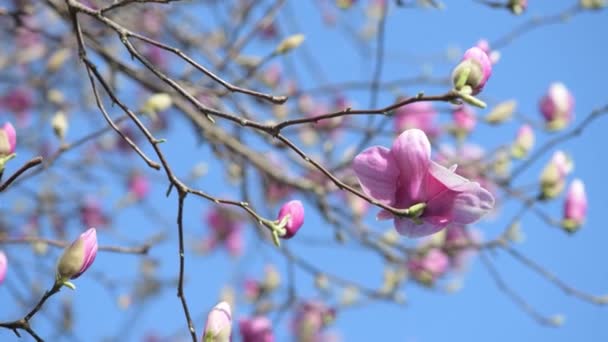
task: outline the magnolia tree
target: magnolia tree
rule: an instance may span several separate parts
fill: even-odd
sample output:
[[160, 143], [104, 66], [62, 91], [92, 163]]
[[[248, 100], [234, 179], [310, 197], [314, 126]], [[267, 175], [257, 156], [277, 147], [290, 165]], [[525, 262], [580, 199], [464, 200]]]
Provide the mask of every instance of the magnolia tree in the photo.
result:
[[[72, 341], [273, 341], [402, 340], [422, 334], [402, 312], [431, 312], [451, 332], [462, 313], [483, 322], [511, 320], [510, 308], [526, 319], [514, 326], [562, 326], [570, 306], [538, 305], [538, 293], [528, 296], [517, 291], [523, 282], [541, 292], [552, 287], [590, 307], [608, 303], [597, 281], [608, 274], [585, 260], [601, 252], [601, 223], [587, 222], [587, 190], [606, 185], [597, 170], [606, 165], [602, 154], [579, 156], [576, 151], [592, 151], [606, 142], [605, 136], [586, 137], [607, 122], [600, 117], [608, 111], [604, 91], [593, 85], [605, 82], [605, 0], [547, 2], [505, 1], [364, 0], [269, 1], [89, 0], [4, 1], [0, 5], [2, 52], [0, 56], [0, 334], [1, 340]], [[476, 289], [466, 305], [484, 307], [476, 312], [457, 307], [438, 293], [466, 292], [468, 285]], [[455, 335], [437, 335], [428, 330], [430, 338], [445, 340]], [[415, 322], [429, 329], [435, 322]], [[574, 333], [595, 327], [591, 322]], [[578, 236], [588, 236], [584, 246]]]

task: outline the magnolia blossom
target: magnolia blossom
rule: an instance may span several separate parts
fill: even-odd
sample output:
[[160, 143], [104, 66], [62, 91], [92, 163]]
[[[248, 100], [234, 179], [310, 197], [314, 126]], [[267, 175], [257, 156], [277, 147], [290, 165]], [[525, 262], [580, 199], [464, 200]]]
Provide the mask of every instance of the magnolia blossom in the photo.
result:
[[523, 124], [519, 129], [515, 141], [512, 146], [511, 150], [514, 157], [519, 158], [524, 158], [529, 152], [533, 148], [535, 141], [535, 137], [534, 132], [531, 126], [527, 124]]
[[57, 264], [57, 275], [56, 277], [58, 281], [66, 281], [69, 279], [76, 279], [81, 275], [91, 266], [95, 259], [98, 248], [96, 233], [95, 228], [91, 228], [86, 231], [68, 247], [64, 251]]
[[559, 130], [564, 128], [573, 120], [573, 112], [575, 101], [573, 96], [563, 83], [556, 82], [551, 85], [544, 96], [541, 98], [539, 106], [546, 123], [546, 127], [550, 130]]
[[477, 230], [468, 228], [460, 225], [452, 225], [446, 229], [445, 239], [443, 245], [450, 258], [450, 265], [456, 270], [464, 270], [468, 264], [470, 259], [474, 255], [476, 251], [475, 247], [468, 247], [471, 245], [480, 243], [482, 239], [481, 233]]
[[232, 318], [231, 309], [227, 302], [220, 302], [212, 309], [208, 315], [202, 338], [202, 342], [230, 342], [231, 330]]
[[476, 116], [475, 112], [468, 106], [463, 105], [455, 109], [452, 113], [452, 117], [456, 133], [460, 133], [467, 134], [471, 133], [474, 129], [477, 123]]
[[564, 227], [570, 231], [576, 229], [583, 224], [586, 218], [587, 208], [587, 200], [584, 183], [579, 179], [574, 179], [570, 185], [564, 205]]
[[317, 341], [322, 335], [322, 330], [335, 319], [336, 314], [335, 309], [328, 307], [325, 303], [318, 301], [305, 301], [298, 305], [295, 310], [292, 325], [296, 341], [300, 342]]
[[150, 184], [148, 179], [142, 174], [138, 172], [133, 172], [129, 178], [127, 187], [128, 185], [129, 194], [132, 195], [135, 200], [141, 201], [146, 197], [149, 192], [150, 188]]
[[288, 239], [294, 236], [303, 224], [304, 220], [304, 208], [300, 200], [293, 200], [292, 201], [285, 203], [281, 208], [278, 215], [277, 221], [281, 222], [286, 219], [285, 227], [286, 231], [282, 238]]
[[456, 174], [452, 169], [448, 169], [430, 160], [431, 146], [423, 131], [412, 129], [404, 132], [397, 138], [390, 149], [380, 146], [370, 147], [355, 157], [353, 167], [363, 191], [369, 196], [384, 204], [399, 209], [417, 208], [414, 217], [398, 217], [385, 210], [378, 214], [379, 219], [393, 218], [397, 231], [409, 237], [419, 237], [432, 234], [452, 224], [467, 224], [475, 222], [494, 207], [494, 197], [476, 182], [472, 182]]
[[3, 283], [6, 275], [8, 263], [6, 255], [3, 251], [0, 251], [0, 285]]
[[573, 169], [573, 164], [569, 157], [563, 151], [556, 151], [553, 156], [550, 162], [546, 165], [541, 174], [540, 180], [541, 184], [541, 194], [543, 199], [550, 199], [555, 197], [560, 194], [565, 186], [566, 179]]
[[396, 109], [394, 116], [394, 128], [396, 133], [399, 134], [408, 129], [417, 128], [425, 132], [431, 138], [438, 136], [439, 131], [436, 120], [438, 113], [433, 107], [432, 102], [414, 102]]
[[239, 328], [242, 339], [242, 342], [273, 342], [274, 338], [271, 321], [267, 317], [259, 316], [249, 318], [243, 318], [239, 320]]
[[438, 248], [431, 248], [430, 250], [426, 251], [422, 254], [416, 255], [409, 259], [407, 263], [407, 269], [411, 276], [420, 282], [427, 285], [431, 285], [441, 276], [446, 273], [449, 267], [449, 259], [446, 253]]
[[483, 88], [490, 77], [492, 72], [492, 64], [488, 56], [481, 48], [475, 46], [465, 51], [462, 60], [455, 68], [452, 74], [453, 83], [456, 90], [461, 91], [468, 92], [473, 95], [478, 94]]
[[16, 132], [13, 126], [10, 122], [6, 122], [0, 129], [0, 157], [8, 156], [14, 153], [16, 148], [16, 141], [17, 139]]
[[213, 249], [218, 243], [223, 244], [231, 256], [237, 256], [241, 254], [243, 249], [242, 225], [238, 216], [234, 213], [228, 210], [216, 208], [207, 214], [205, 218], [206, 224], [210, 229], [212, 231], [213, 235], [204, 241], [204, 248], [207, 250]]

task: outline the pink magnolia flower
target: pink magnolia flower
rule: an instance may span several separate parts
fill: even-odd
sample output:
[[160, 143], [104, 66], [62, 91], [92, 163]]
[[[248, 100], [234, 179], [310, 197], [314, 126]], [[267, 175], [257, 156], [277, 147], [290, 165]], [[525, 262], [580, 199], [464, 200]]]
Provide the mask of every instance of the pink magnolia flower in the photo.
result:
[[300, 200], [293, 200], [292, 201], [285, 203], [280, 209], [278, 216], [277, 221], [287, 220], [284, 227], [286, 231], [285, 235], [281, 236], [283, 239], [288, 239], [294, 236], [304, 223], [304, 208]]
[[492, 71], [492, 64], [487, 54], [483, 50], [476, 46], [466, 50], [462, 60], [455, 68], [452, 74], [453, 82], [456, 90], [463, 91], [466, 87], [470, 87], [470, 94], [475, 95], [481, 92], [491, 75]]
[[437, 136], [439, 132], [436, 122], [436, 120], [438, 113], [433, 107], [432, 102], [415, 102], [396, 109], [394, 117], [394, 124], [395, 132], [399, 134], [408, 129], [417, 128], [425, 132], [429, 137], [433, 138]]
[[564, 128], [573, 120], [573, 112], [575, 101], [573, 96], [563, 83], [556, 82], [556, 83], [551, 84], [545, 95], [541, 99], [539, 104], [540, 110], [545, 120], [546, 126], [549, 130], [559, 130]]
[[16, 148], [16, 143], [17, 137], [16, 132], [13, 126], [10, 122], [6, 122], [0, 129], [0, 157], [10, 155], [14, 153]]
[[301, 303], [295, 308], [294, 317], [292, 323], [292, 327], [297, 341], [305, 342], [312, 341], [317, 341], [321, 338], [323, 329], [334, 320], [336, 314], [335, 309], [329, 307], [323, 302], [310, 300]]
[[239, 218], [237, 214], [225, 209], [215, 208], [207, 214], [205, 220], [207, 225], [211, 230], [213, 234], [207, 241], [208, 249], [214, 248], [219, 243], [223, 244], [231, 256], [237, 256], [241, 254], [243, 249], [243, 245], [242, 226]]
[[2, 284], [5, 278], [7, 270], [8, 262], [6, 255], [3, 251], [0, 251], [0, 285]]
[[128, 182], [128, 187], [129, 193], [133, 196], [135, 200], [141, 201], [146, 197], [150, 189], [150, 185], [148, 179], [142, 174], [138, 172], [133, 172], [130, 176]]
[[355, 157], [353, 167], [363, 191], [369, 196], [384, 204], [400, 209], [404, 209], [421, 204], [426, 205], [417, 215], [416, 219], [404, 217], [395, 217], [387, 211], [381, 211], [377, 218], [384, 219], [393, 217], [395, 226], [398, 232], [409, 237], [419, 237], [432, 234], [452, 224], [467, 224], [475, 222], [494, 207], [494, 197], [476, 182], [471, 182], [448, 169], [430, 160], [430, 143], [424, 132], [417, 129], [411, 129], [402, 133], [395, 141], [390, 149], [379, 146], [369, 148]]
[[587, 200], [584, 183], [579, 179], [574, 179], [569, 187], [564, 206], [564, 223], [566, 228], [570, 230], [574, 230], [583, 224], [586, 218], [587, 208], [588, 205]]
[[419, 254], [414, 256], [408, 260], [407, 265], [408, 272], [417, 280], [426, 285], [431, 285], [440, 277], [447, 272], [449, 265], [449, 259], [446, 253], [438, 248], [432, 248], [421, 255]]
[[231, 330], [232, 318], [231, 309], [228, 303], [223, 301], [219, 303], [212, 309], [208, 315], [205, 327], [203, 333], [202, 342], [229, 342], [231, 338]]
[[261, 316], [257, 316], [252, 318], [243, 318], [239, 320], [239, 328], [242, 339], [243, 342], [273, 342], [274, 338], [271, 321], [266, 317]]
[[96, 233], [95, 228], [91, 228], [86, 231], [68, 247], [64, 251], [57, 265], [57, 279], [64, 281], [77, 278], [81, 275], [91, 266], [95, 259], [98, 248]]
[[252, 301], [256, 301], [260, 296], [263, 290], [261, 285], [257, 280], [250, 278], [245, 278], [243, 286], [244, 290], [244, 294], [247, 300]]
[[457, 132], [461, 132], [467, 134], [471, 133], [474, 129], [476, 125], [476, 113], [468, 106], [464, 105], [455, 109], [452, 113], [452, 117], [455, 128]]

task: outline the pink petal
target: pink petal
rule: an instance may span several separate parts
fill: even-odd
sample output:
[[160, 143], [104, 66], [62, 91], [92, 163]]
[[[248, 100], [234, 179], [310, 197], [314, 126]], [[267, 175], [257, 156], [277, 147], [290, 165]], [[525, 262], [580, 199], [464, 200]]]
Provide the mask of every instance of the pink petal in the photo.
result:
[[430, 153], [431, 149], [429, 140], [424, 132], [418, 129], [410, 129], [403, 132], [395, 141], [391, 149], [391, 153], [395, 161], [400, 173], [399, 182], [399, 189], [402, 193], [398, 195], [404, 203], [415, 204], [421, 200], [421, 190], [430, 162]]
[[12, 124], [10, 123], [5, 123], [3, 127], [3, 129], [7, 137], [9, 143], [10, 149], [10, 153], [14, 153], [16, 146], [16, 132]]
[[364, 192], [375, 199], [385, 204], [391, 205], [394, 201], [397, 181], [399, 174], [396, 164], [390, 152], [387, 148], [376, 146], [365, 150], [355, 157], [352, 167]]
[[400, 234], [410, 238], [416, 238], [425, 236], [433, 234], [439, 231], [445, 227], [444, 225], [438, 225], [430, 223], [425, 220], [420, 224], [415, 223], [415, 222], [408, 218], [400, 218], [394, 217], [394, 224], [396, 229]]
[[452, 215], [452, 219], [454, 223], [469, 224], [478, 220], [492, 209], [495, 201], [491, 193], [475, 182], [469, 182], [458, 187], [459, 192], [454, 201]]

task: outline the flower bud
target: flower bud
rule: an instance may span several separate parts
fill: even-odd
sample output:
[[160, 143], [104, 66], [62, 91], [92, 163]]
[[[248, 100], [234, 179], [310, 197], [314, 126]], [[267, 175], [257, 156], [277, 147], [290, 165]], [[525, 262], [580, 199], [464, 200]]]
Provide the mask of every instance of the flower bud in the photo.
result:
[[144, 199], [147, 195], [149, 191], [150, 185], [148, 179], [142, 174], [138, 172], [133, 172], [130, 176], [128, 182], [128, 187], [129, 193], [135, 200], [140, 201]]
[[211, 310], [207, 317], [207, 321], [204, 329], [202, 342], [229, 342], [231, 335], [231, 326], [232, 322], [231, 309], [227, 302], [220, 302]]
[[432, 286], [437, 278], [446, 273], [449, 267], [449, 258], [443, 251], [437, 248], [432, 248], [423, 254], [415, 256], [408, 260], [407, 267], [409, 273], [418, 281], [424, 285], [428, 286]]
[[583, 224], [586, 218], [587, 208], [587, 199], [584, 184], [580, 179], [574, 179], [569, 187], [564, 206], [564, 219], [562, 223], [564, 229], [569, 232], [574, 232]]
[[157, 93], [150, 96], [143, 105], [140, 111], [147, 114], [153, 115], [166, 110], [170, 108], [172, 104], [172, 100], [170, 95], [165, 93]]
[[535, 138], [534, 132], [530, 125], [524, 124], [518, 131], [515, 141], [512, 146], [511, 150], [513, 157], [521, 159], [525, 157], [534, 146]]
[[484, 121], [490, 124], [500, 124], [510, 119], [512, 116], [517, 106], [517, 102], [514, 100], [507, 100], [509, 101], [502, 102], [495, 106], [490, 112], [484, 119]]
[[573, 168], [572, 162], [566, 154], [561, 151], [554, 152], [554, 154], [551, 161], [546, 165], [541, 174], [540, 180], [541, 184], [541, 198], [546, 200], [554, 198], [560, 194], [564, 187], [566, 178]]
[[268, 318], [261, 316], [250, 318], [243, 318], [239, 320], [239, 328], [242, 339], [242, 342], [273, 342], [274, 338], [271, 321]]
[[553, 83], [549, 88], [547, 92], [540, 101], [540, 110], [545, 120], [547, 129], [553, 131], [560, 130], [566, 127], [573, 120], [574, 98], [572, 95], [563, 83]]
[[63, 283], [70, 279], [76, 279], [88, 269], [94, 261], [95, 259], [98, 248], [96, 233], [95, 228], [91, 228], [86, 231], [68, 247], [64, 251], [57, 264], [56, 277], [57, 281]]
[[279, 212], [277, 220], [280, 222], [287, 220], [284, 227], [286, 231], [282, 238], [288, 239], [294, 236], [303, 224], [304, 220], [304, 208], [300, 200], [292, 200], [292, 201], [285, 203], [281, 208]]
[[4, 252], [2, 251], [0, 251], [0, 285], [3, 283], [7, 270], [8, 263], [7, 258]]
[[[453, 83], [456, 90], [468, 92], [473, 95], [478, 94], [483, 88], [490, 77], [492, 72], [492, 64], [487, 54], [483, 50], [476, 46], [466, 51], [461, 62], [456, 66], [452, 74]], [[465, 90], [466, 87], [470, 88], [470, 92]]]
[[69, 126], [66, 115], [61, 111], [59, 111], [52, 117], [51, 122], [52, 127], [55, 134], [60, 140], [64, 139], [66, 134], [69, 127]]
[[277, 46], [276, 50], [276, 54], [285, 54], [301, 45], [305, 39], [305, 36], [302, 34], [296, 34], [290, 36], [286, 38]]
[[7, 122], [0, 129], [0, 157], [6, 156], [11, 154], [15, 152], [16, 144], [16, 131], [11, 123]]
[[604, 0], [581, 0], [579, 5], [583, 8], [588, 9], [600, 9], [606, 6], [606, 1]]
[[522, 14], [527, 8], [528, 4], [527, 5], [528, 1], [526, 0], [509, 0], [507, 6], [511, 11], [513, 14], [518, 15]]

